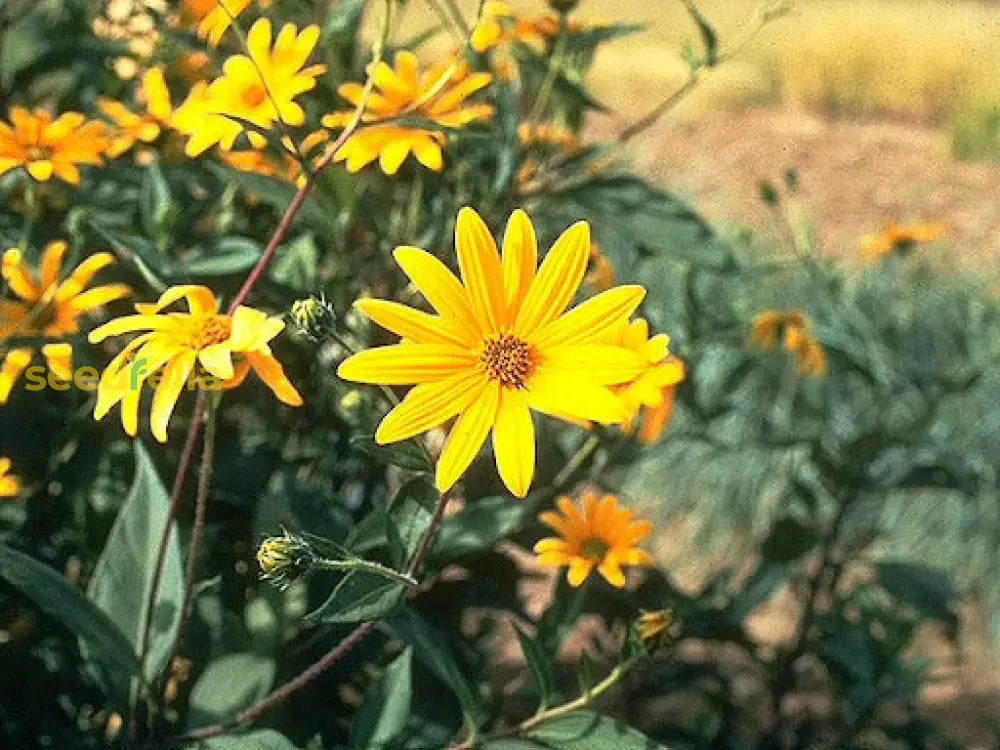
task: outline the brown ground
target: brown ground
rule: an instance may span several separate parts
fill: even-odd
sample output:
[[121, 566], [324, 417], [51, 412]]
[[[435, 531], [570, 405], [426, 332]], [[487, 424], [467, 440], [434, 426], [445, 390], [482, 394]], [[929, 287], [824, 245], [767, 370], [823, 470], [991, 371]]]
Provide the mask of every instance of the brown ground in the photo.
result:
[[[825, 252], [837, 256], [854, 256], [859, 236], [877, 232], [885, 220], [943, 222], [949, 233], [935, 251], [948, 254], [963, 267], [998, 276], [1000, 262], [1000, 165], [956, 162], [949, 156], [947, 139], [942, 133], [916, 125], [890, 121], [833, 121], [814, 114], [783, 107], [768, 107], [728, 113], [710, 121], [673, 123], [669, 115], [630, 142], [630, 154], [637, 170], [686, 197], [697, 209], [716, 223], [745, 226], [767, 232], [774, 230], [768, 211], [759, 198], [758, 185], [762, 178], [780, 184], [785, 168], [797, 169], [801, 187], [801, 200]], [[622, 129], [621, 117], [595, 117], [588, 135], [595, 140], [612, 139]]]

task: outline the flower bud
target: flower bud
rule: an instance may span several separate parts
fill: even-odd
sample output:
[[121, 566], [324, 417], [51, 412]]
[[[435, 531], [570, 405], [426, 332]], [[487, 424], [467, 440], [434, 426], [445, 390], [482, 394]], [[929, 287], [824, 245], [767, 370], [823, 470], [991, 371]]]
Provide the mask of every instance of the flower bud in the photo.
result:
[[333, 307], [321, 294], [318, 298], [314, 296], [294, 302], [290, 312], [290, 317], [297, 330], [305, 336], [315, 341], [327, 341], [335, 331], [336, 314]]
[[280, 588], [284, 589], [300, 576], [307, 572], [315, 558], [315, 554], [308, 542], [301, 538], [290, 534], [286, 531], [282, 536], [265, 538], [261, 543], [257, 552], [257, 559], [261, 572], [262, 579], [271, 581]]
[[670, 640], [670, 629], [673, 622], [672, 614], [670, 610], [663, 609], [641, 613], [636, 623], [639, 642], [650, 654], [665, 645]]

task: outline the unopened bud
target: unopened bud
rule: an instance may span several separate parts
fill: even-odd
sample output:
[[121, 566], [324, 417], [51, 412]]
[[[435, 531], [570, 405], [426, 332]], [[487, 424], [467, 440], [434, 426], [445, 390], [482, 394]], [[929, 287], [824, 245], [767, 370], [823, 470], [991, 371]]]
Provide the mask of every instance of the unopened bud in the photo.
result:
[[639, 643], [650, 653], [660, 648], [670, 640], [670, 630], [673, 620], [671, 611], [666, 609], [646, 612], [642, 612], [636, 622]]
[[315, 559], [315, 554], [308, 542], [301, 538], [285, 532], [282, 536], [265, 538], [261, 543], [257, 553], [257, 559], [263, 579], [271, 581], [280, 588], [284, 589], [308, 570]]
[[293, 323], [300, 333], [315, 341], [327, 341], [335, 331], [336, 315], [333, 307], [321, 294], [318, 298], [314, 296], [294, 302], [290, 312], [290, 317]]

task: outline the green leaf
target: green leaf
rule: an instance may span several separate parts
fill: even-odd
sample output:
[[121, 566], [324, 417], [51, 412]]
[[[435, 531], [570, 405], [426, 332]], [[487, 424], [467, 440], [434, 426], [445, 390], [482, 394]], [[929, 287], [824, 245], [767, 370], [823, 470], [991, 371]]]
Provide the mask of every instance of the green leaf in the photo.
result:
[[717, 34], [712, 26], [708, 22], [691, 0], [684, 0], [685, 7], [697, 26], [699, 30], [705, 50], [704, 64], [709, 67], [713, 67], [717, 63], [718, 40]]
[[387, 535], [394, 564], [401, 569], [407, 566], [419, 547], [430, 524], [434, 508], [439, 499], [440, 495], [434, 487], [426, 478], [418, 477], [404, 485], [393, 499], [387, 517]]
[[22, 553], [0, 544], [0, 576], [30, 599], [43, 611], [80, 638], [94, 653], [96, 657], [131, 676], [139, 676], [141, 669], [129, 640], [111, 619], [78, 589], [68, 583], [62, 575], [44, 564]]
[[[131, 643], [131, 652], [139, 655], [146, 626], [147, 603], [152, 590], [159, 545], [168, 513], [169, 497], [153, 463], [141, 442], [135, 441], [135, 476], [128, 495], [111, 530], [89, 585], [88, 597], [126, 633]], [[168, 541], [156, 606], [153, 610], [148, 653], [145, 665], [145, 679], [153, 682], [166, 665], [178, 627], [184, 586], [182, 565], [176, 529], [172, 529]]]
[[555, 683], [550, 660], [540, 643], [525, 632], [515, 624], [516, 633], [524, 656], [540, 698], [540, 708], [545, 708], [549, 706], [555, 690]]
[[178, 209], [173, 200], [169, 185], [158, 163], [154, 159], [144, 171], [140, 185], [138, 204], [141, 222], [146, 236], [154, 241], [157, 248], [161, 251], [166, 250], [171, 229], [178, 215]]
[[368, 691], [363, 702], [355, 714], [350, 727], [349, 746], [354, 750], [376, 749], [384, 746], [401, 734], [405, 728], [411, 708], [412, 680], [412, 648], [408, 647], [392, 662]]
[[898, 602], [912, 606], [923, 616], [957, 626], [958, 618], [955, 608], [958, 598], [958, 594], [950, 579], [941, 571], [921, 564], [898, 561], [882, 561], [875, 564], [875, 572], [879, 584]]
[[500, 740], [488, 742], [483, 746], [485, 750], [548, 750], [545, 746], [539, 745], [535, 743], [523, 740], [513, 739], [509, 740]]
[[759, 565], [747, 579], [742, 588], [733, 598], [726, 613], [726, 619], [733, 624], [741, 624], [750, 613], [769, 598], [776, 591], [788, 581], [792, 573], [792, 566], [786, 563], [774, 563], [766, 559], [760, 561]]
[[284, 736], [273, 730], [266, 729], [239, 734], [224, 735], [196, 742], [187, 746], [184, 750], [297, 750], [296, 746]]
[[348, 441], [352, 449], [360, 451], [370, 458], [383, 465], [391, 465], [410, 471], [431, 473], [433, 469], [426, 452], [412, 440], [408, 440], [385, 446], [376, 443], [373, 435], [355, 435]]
[[240, 711], [262, 700], [269, 693], [276, 671], [274, 660], [249, 653], [230, 654], [210, 662], [192, 689], [187, 724], [189, 728], [197, 727], [230, 719]]
[[761, 547], [761, 554], [767, 559], [773, 562], [790, 562], [798, 559], [810, 551], [815, 545], [818, 538], [814, 528], [794, 518], [786, 517], [776, 522]]
[[249, 238], [236, 236], [220, 238], [208, 247], [199, 245], [192, 248], [189, 254], [185, 257], [182, 270], [186, 277], [214, 276], [235, 274], [247, 271], [255, 265], [261, 257], [263, 249], [259, 243]]
[[348, 573], [337, 585], [328, 599], [307, 617], [315, 621], [330, 623], [351, 623], [377, 619], [387, 614], [397, 607], [403, 595], [404, 585], [375, 574], [356, 570]]
[[443, 682], [453, 691], [467, 717], [474, 719], [479, 713], [479, 703], [475, 690], [460, 670], [446, 639], [411, 608], [404, 607], [386, 621], [386, 625], [403, 641], [414, 646], [416, 656]]
[[579, 750], [666, 750], [666, 746], [659, 744], [638, 731], [616, 720], [587, 711], [580, 711], [544, 723], [529, 732], [530, 737], [558, 749]]
[[529, 500], [521, 501], [514, 500], [509, 496], [494, 496], [471, 502], [464, 509], [443, 521], [432, 549], [433, 555], [451, 559], [475, 553], [492, 547], [500, 539], [515, 531], [534, 510], [534, 503]]
[[271, 277], [280, 283], [301, 291], [310, 291], [314, 288], [316, 272], [319, 262], [319, 252], [312, 234], [304, 234], [280, 247], [271, 270]]

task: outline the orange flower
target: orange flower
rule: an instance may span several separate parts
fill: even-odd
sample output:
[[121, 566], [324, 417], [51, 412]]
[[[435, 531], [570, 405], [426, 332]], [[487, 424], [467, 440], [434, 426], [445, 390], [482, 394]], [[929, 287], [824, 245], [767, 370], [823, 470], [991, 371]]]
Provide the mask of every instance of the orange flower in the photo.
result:
[[49, 113], [41, 109], [30, 112], [24, 108], [15, 106], [10, 109], [10, 125], [0, 120], [0, 175], [16, 167], [23, 167], [37, 181], [46, 182], [54, 175], [68, 183], [78, 185], [81, 180], [77, 164], [101, 164], [107, 141], [104, 124], [97, 121], [87, 121], [83, 114], [76, 112], [63, 113], [54, 121]]
[[820, 344], [812, 337], [810, 320], [799, 310], [780, 312], [770, 310], [759, 314], [754, 319], [749, 339], [750, 344], [767, 351], [774, 349], [780, 337], [784, 351], [796, 357], [796, 374], [823, 377], [826, 373], [826, 355]]
[[172, 115], [172, 109], [169, 94], [161, 68], [152, 68], [144, 74], [140, 88], [140, 97], [145, 100], [146, 111], [142, 114], [135, 114], [120, 102], [102, 97], [98, 97], [98, 107], [116, 126], [105, 152], [110, 158], [114, 158], [128, 151], [136, 142], [151, 143], [159, 137], [162, 128], [169, 125]]
[[905, 254], [913, 250], [917, 245], [931, 242], [941, 237], [945, 232], [945, 226], [940, 223], [927, 224], [915, 223], [901, 225], [890, 221], [885, 223], [881, 234], [864, 236], [859, 241], [859, 249], [867, 261], [874, 261], [893, 253]]

